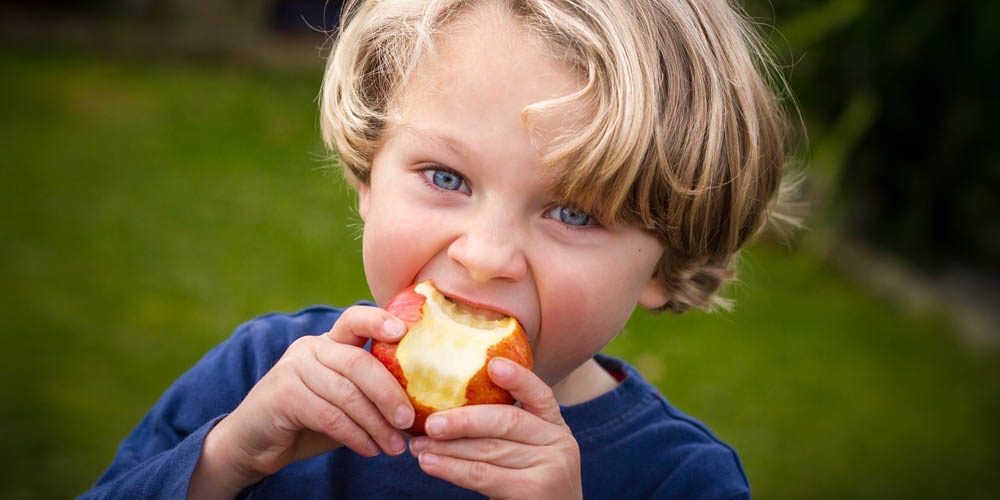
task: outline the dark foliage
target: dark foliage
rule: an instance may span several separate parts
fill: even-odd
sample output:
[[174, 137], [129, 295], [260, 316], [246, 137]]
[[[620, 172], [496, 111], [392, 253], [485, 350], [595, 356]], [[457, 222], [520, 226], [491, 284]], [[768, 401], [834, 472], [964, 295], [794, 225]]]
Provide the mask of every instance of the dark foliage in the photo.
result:
[[1000, 160], [993, 120], [1000, 114], [1000, 100], [996, 98], [995, 65], [1000, 58], [1000, 32], [994, 25], [1000, 14], [1000, 4], [993, 2], [861, 2], [850, 0], [807, 2], [776, 0], [772, 3], [752, 2], [750, 11], [763, 20], [776, 19], [779, 31], [789, 25], [788, 38], [774, 36], [780, 59], [793, 61], [790, 82], [800, 102], [814, 142], [841, 114], [853, 97], [865, 95], [871, 117], [849, 150], [841, 151], [842, 164], [833, 184], [840, 230], [881, 245], [929, 269], [957, 264], [999, 270], [994, 257], [1000, 255]]

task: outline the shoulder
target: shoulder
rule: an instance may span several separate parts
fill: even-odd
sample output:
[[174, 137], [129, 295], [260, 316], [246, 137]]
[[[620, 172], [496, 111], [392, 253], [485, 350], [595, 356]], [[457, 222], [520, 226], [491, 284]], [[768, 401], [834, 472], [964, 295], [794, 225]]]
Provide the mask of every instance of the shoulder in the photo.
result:
[[[143, 470], [142, 474], [136, 474], [115, 486], [103, 486], [112, 490], [121, 486], [142, 487], [170, 480], [171, 475], [184, 468], [189, 476], [197, 458], [204, 438], [213, 423], [234, 409], [258, 380], [267, 372], [295, 339], [305, 335], [317, 335], [327, 332], [344, 310], [325, 306], [313, 306], [291, 314], [273, 313], [258, 317], [239, 326], [227, 340], [216, 346], [171, 384], [131, 433], [121, 444], [111, 465], [98, 481], [98, 485], [107, 485], [133, 470]], [[174, 485], [186, 491], [185, 479], [181, 476]], [[121, 495], [139, 497], [143, 495], [124, 493]]]
[[[322, 305], [314, 305], [292, 313], [271, 313], [256, 317], [240, 325], [234, 332], [230, 340], [239, 343], [246, 343], [262, 349], [274, 346], [284, 348], [298, 338], [307, 335], [318, 335], [327, 332], [341, 315], [345, 309]], [[365, 302], [359, 302], [363, 305], [370, 305]]]
[[728, 445], [715, 436], [704, 424], [678, 410], [633, 368], [621, 360], [599, 355], [597, 360], [606, 369], [623, 377], [617, 389], [589, 402], [562, 410], [580, 445], [584, 471], [585, 489], [590, 485], [592, 496], [601, 497], [626, 491], [636, 497], [679, 498], [720, 498], [749, 497], [749, 484], [737, 453]]
[[[250, 320], [237, 327], [230, 337], [209, 351], [166, 390], [154, 410], [164, 410], [168, 419], [174, 414], [185, 416], [186, 420], [177, 424], [184, 428], [197, 428], [207, 419], [232, 410], [246, 394], [273, 366], [293, 341], [307, 335], [319, 335], [329, 330], [344, 310], [327, 306], [312, 306], [293, 313], [270, 313]], [[188, 411], [195, 408], [199, 411]]]
[[[300, 337], [311, 335], [319, 335], [328, 331], [339, 318], [346, 308], [341, 308], [324, 305], [314, 305], [292, 313], [285, 313], [275, 312], [256, 317], [240, 325], [234, 332], [229, 341], [252, 344], [258, 348], [265, 349], [272, 347], [277, 347], [283, 349]], [[360, 301], [353, 305], [374, 306], [369, 301]]]
[[[270, 369], [297, 338], [310, 335], [320, 335], [328, 331], [342, 314], [345, 309], [322, 305], [314, 305], [292, 313], [271, 313], [256, 317], [238, 326], [229, 338], [208, 352], [194, 367], [195, 371], [225, 372], [230, 376], [236, 376], [252, 385]], [[371, 303], [362, 301], [359, 305], [371, 305]]]

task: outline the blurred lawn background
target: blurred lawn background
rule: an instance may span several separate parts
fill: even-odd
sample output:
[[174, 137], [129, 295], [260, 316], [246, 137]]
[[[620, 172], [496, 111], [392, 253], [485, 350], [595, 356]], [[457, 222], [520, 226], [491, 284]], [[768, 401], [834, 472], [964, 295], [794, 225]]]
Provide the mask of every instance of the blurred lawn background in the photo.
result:
[[[262, 63], [254, 58], [177, 55], [143, 57], [140, 50], [109, 51], [92, 45], [7, 43], [0, 44], [0, 162], [0, 273], [4, 284], [0, 298], [0, 426], [0, 498], [67, 498], [86, 490], [109, 463], [120, 441], [176, 377], [244, 320], [272, 311], [294, 311], [317, 302], [344, 306], [369, 296], [362, 271], [354, 196], [330, 166], [319, 140], [315, 102], [323, 62], [306, 48], [306, 64]], [[844, 232], [833, 198], [839, 169], [867, 132], [874, 90], [867, 89], [828, 111], [805, 109], [812, 145], [811, 193], [819, 200], [809, 235], [780, 244], [766, 238], [743, 253], [741, 279], [726, 292], [738, 303], [734, 313], [651, 316], [640, 311], [606, 351], [632, 361], [681, 409], [701, 419], [740, 452], [757, 498], [995, 498], [1000, 488], [1000, 356], [995, 348], [963, 342], [955, 311], [942, 307], [914, 309], [849, 277], [836, 257], [835, 235]], [[788, 27], [790, 42], [844, 29], [822, 24], [857, 22], [856, 2], [831, 2], [808, 27]]]

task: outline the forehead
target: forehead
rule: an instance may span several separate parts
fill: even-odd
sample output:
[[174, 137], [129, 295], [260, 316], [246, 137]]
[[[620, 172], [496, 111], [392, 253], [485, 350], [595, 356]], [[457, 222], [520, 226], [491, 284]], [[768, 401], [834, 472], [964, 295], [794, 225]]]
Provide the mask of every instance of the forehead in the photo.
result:
[[576, 93], [584, 86], [584, 80], [559, 61], [545, 45], [529, 35], [515, 16], [501, 12], [483, 13], [467, 13], [444, 27], [434, 39], [432, 48], [423, 53], [390, 105], [390, 124], [424, 132], [440, 131], [445, 145], [452, 146], [456, 143], [471, 145], [486, 141], [503, 141], [511, 147], [519, 146], [526, 139], [540, 155], [560, 136], [572, 134], [587, 114], [580, 106], [566, 105], [535, 111], [539, 106]]

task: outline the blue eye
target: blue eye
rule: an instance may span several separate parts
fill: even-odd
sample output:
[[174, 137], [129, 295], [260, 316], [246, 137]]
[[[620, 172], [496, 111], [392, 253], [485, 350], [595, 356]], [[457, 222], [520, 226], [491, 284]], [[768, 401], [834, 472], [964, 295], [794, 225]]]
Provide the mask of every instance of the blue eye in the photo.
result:
[[468, 189], [465, 185], [465, 180], [459, 175], [453, 172], [442, 170], [432, 170], [434, 169], [425, 171], [425, 175], [429, 177], [430, 181], [437, 187], [445, 190], [454, 191], [458, 190], [467, 193]]
[[574, 226], [584, 226], [596, 223], [593, 217], [580, 210], [564, 206], [554, 206], [548, 213], [549, 217], [553, 218], [567, 225]]

